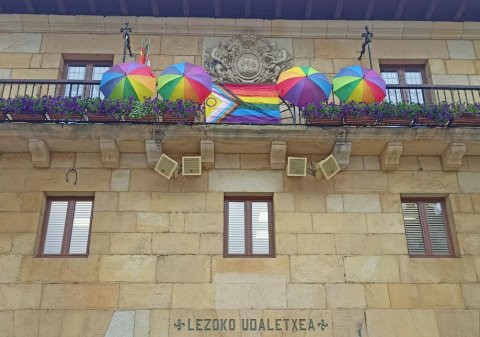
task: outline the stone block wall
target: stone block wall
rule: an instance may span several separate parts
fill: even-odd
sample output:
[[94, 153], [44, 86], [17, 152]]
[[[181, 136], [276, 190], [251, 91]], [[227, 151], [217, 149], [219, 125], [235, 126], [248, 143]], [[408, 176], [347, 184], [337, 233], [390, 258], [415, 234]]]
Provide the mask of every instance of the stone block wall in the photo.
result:
[[[369, 25], [375, 36], [372, 45], [373, 66], [378, 71], [381, 64], [425, 64], [429, 83], [451, 85], [480, 85], [480, 30], [475, 23], [355, 21], [320, 21], [248, 20], [233, 19], [104, 17], [86, 16], [67, 17], [51, 15], [1, 15], [0, 19], [3, 29], [0, 33], [0, 78], [25, 79], [58, 79], [63, 66], [62, 59], [99, 54], [113, 58], [114, 64], [122, 61], [123, 41], [118, 29], [128, 20], [133, 30], [131, 39], [133, 52], [138, 54], [143, 40], [151, 39], [151, 68], [158, 73], [170, 64], [186, 61], [202, 65], [203, 39], [207, 37], [228, 37], [249, 30], [268, 38], [284, 38], [287, 44], [293, 46], [293, 64], [311, 66], [331, 77], [343, 67], [358, 64], [359, 51], [361, 47], [361, 35], [364, 25]], [[363, 59], [360, 64], [368, 67], [368, 59]]]
[[[440, 156], [428, 154], [429, 143], [421, 144], [425, 155], [404, 155], [396, 171], [382, 171], [378, 155], [352, 155], [348, 168], [330, 180], [286, 177], [283, 171], [269, 169], [269, 153], [252, 146], [240, 153], [216, 150], [214, 168], [197, 177], [182, 177], [167, 181], [148, 167], [146, 154], [134, 146], [122, 149], [118, 168], [104, 168], [99, 152], [68, 152], [69, 145], [78, 142], [93, 147], [87, 131], [78, 131], [76, 139], [66, 143], [63, 152], [52, 152], [50, 169], [34, 169], [30, 153], [15, 150], [25, 144], [17, 139], [0, 156], [0, 337], [22, 336], [29, 337], [161, 337], [278, 336], [278, 332], [264, 331], [198, 332], [176, 329], [177, 319], [214, 318], [253, 319], [310, 318], [328, 323], [326, 330], [283, 332], [285, 336], [479, 337], [480, 331], [480, 156], [466, 155], [459, 172], [443, 172]], [[132, 50], [138, 50], [143, 36], [152, 38], [151, 65], [156, 72], [175, 62], [184, 60], [201, 64], [203, 37], [240, 35], [248, 27], [265, 36], [291, 39], [296, 64], [310, 65], [331, 76], [343, 66], [356, 64], [361, 42], [358, 36], [366, 22], [344, 22], [147, 18], [128, 18], [133, 28]], [[121, 61], [122, 41], [118, 30], [126, 18], [75, 17], [0, 15], [0, 78], [59, 79], [63, 55], [111, 54], [115, 62]], [[480, 46], [478, 28], [474, 23], [372, 22], [372, 30], [376, 35], [372, 47], [375, 69], [384, 61], [426, 62], [433, 84], [480, 84]], [[223, 206], [225, 193], [271, 193], [274, 205], [276, 258], [223, 259]], [[41, 258], [35, 257], [46, 195], [86, 194], [95, 196], [89, 258]], [[401, 194], [428, 193], [446, 196], [455, 232], [456, 258], [415, 259], [408, 256], [400, 202]], [[65, 173], [71, 166], [78, 169], [78, 184], [65, 182]], [[2, 137], [1, 145], [10, 141], [9, 137]]]
[[[243, 168], [253, 155], [219, 153], [216, 167], [199, 177], [182, 177], [168, 182], [148, 168], [146, 160], [130, 161], [128, 157], [141, 157], [136, 153], [122, 153], [120, 167], [116, 169], [95, 168], [93, 164], [78, 168], [79, 177], [77, 186], [64, 181], [65, 168], [34, 169], [26, 154], [3, 153], [0, 163], [0, 336], [117, 336], [118, 331], [124, 331], [126, 336], [218, 336], [220, 332], [178, 331], [173, 325], [177, 319], [213, 318], [301, 318], [324, 319], [330, 326], [314, 334], [321, 336], [477, 336], [480, 332], [480, 250], [480, 190], [475, 182], [480, 174], [478, 156], [466, 156], [459, 172], [442, 172], [436, 156], [403, 156], [397, 172], [380, 171], [377, 156], [352, 156], [350, 167], [329, 181], [317, 181], [312, 177], [298, 178], [286, 177], [281, 170]], [[274, 197], [276, 258], [223, 258], [223, 193], [220, 189], [226, 176], [230, 177], [227, 192], [269, 192]], [[36, 246], [46, 195], [58, 193], [76, 194], [80, 191], [93, 194], [95, 198], [89, 258], [35, 258]], [[455, 244], [459, 258], [417, 259], [408, 256], [400, 202], [401, 193], [427, 193], [447, 196], [456, 234]], [[81, 153], [52, 153], [56, 168], [85, 163], [85, 158], [98, 155]], [[274, 335], [274, 332], [250, 332], [232, 331], [221, 335]], [[287, 335], [297, 336], [314, 332], [283, 332]], [[263, 153], [254, 157], [261, 166]]]

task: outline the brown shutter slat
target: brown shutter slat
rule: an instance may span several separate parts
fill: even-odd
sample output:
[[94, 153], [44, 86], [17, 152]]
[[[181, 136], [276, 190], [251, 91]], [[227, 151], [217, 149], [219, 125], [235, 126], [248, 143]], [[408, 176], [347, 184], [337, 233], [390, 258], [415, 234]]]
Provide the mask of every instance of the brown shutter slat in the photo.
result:
[[448, 239], [446, 226], [443, 213], [442, 206], [440, 203], [425, 203], [425, 211], [428, 225], [428, 229], [431, 245], [432, 255], [446, 255], [450, 254], [450, 249]]
[[93, 204], [92, 201], [77, 201], [75, 204], [75, 210], [73, 218], [69, 251], [69, 254], [87, 254], [88, 243], [90, 228], [92, 208]]
[[407, 245], [408, 249], [410, 255], [425, 255], [426, 253], [424, 240], [424, 236], [417, 203], [402, 203], [402, 207], [405, 227], [407, 241]]
[[47, 255], [50, 254], [61, 254], [64, 239], [65, 225], [67, 215], [68, 205], [68, 201], [51, 201], [50, 206], [50, 211], [48, 216], [47, 227], [44, 244], [43, 251], [42, 253]]
[[227, 237], [228, 245], [228, 254], [245, 254], [245, 206], [244, 202], [239, 202], [229, 201], [228, 204], [228, 239]]

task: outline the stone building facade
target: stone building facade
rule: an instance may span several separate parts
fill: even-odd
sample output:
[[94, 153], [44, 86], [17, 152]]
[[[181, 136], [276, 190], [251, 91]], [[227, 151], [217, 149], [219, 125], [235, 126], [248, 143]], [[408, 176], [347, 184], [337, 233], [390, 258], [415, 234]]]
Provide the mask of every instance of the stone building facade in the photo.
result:
[[[479, 337], [480, 331], [480, 136], [476, 128], [318, 128], [302, 126], [200, 125], [117, 125], [0, 123], [0, 337], [36, 337], [169, 337], [250, 336], [361, 337]], [[133, 29], [131, 49], [138, 50], [143, 36], [151, 39], [151, 66], [156, 73], [178, 60], [202, 64], [205, 39], [229, 37], [251, 30], [270, 39], [281, 39], [291, 49], [294, 65], [309, 65], [331, 76], [346, 65], [357, 64], [361, 30], [367, 23], [376, 36], [372, 46], [374, 69], [398, 63], [424, 65], [428, 84], [480, 85], [480, 24], [475, 22], [341, 21], [291, 21], [277, 20], [27, 15], [0, 15], [0, 77], [10, 79], [60, 79], [65, 59], [108, 59], [120, 63], [122, 40], [118, 30], [127, 19]], [[273, 199], [275, 257], [258, 258], [224, 258], [224, 198], [231, 196], [269, 196]], [[39, 257], [40, 236], [47, 198], [51, 196], [94, 196], [89, 255], [85, 257]], [[416, 259], [408, 254], [401, 200], [407, 197], [444, 197], [453, 239], [454, 257]], [[200, 155], [205, 139], [214, 143], [214, 160], [201, 176], [181, 176], [167, 181], [152, 169], [160, 150], [180, 162], [182, 155]], [[286, 176], [284, 168], [286, 156], [303, 157], [314, 163], [344, 145], [342, 171], [330, 180]], [[65, 177], [73, 166], [77, 172], [77, 183]], [[274, 146], [281, 145], [280, 157]], [[284, 161], [281, 169], [274, 163]]]

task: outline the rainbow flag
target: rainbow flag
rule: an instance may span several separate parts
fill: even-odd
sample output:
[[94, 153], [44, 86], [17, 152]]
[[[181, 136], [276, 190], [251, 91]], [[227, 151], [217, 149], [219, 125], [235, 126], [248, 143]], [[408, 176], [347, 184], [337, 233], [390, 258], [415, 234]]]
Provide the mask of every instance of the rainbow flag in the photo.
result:
[[231, 123], [254, 124], [279, 124], [281, 119], [279, 106], [281, 102], [275, 84], [224, 84], [218, 85], [214, 84], [212, 87], [212, 92], [205, 101], [206, 123]]

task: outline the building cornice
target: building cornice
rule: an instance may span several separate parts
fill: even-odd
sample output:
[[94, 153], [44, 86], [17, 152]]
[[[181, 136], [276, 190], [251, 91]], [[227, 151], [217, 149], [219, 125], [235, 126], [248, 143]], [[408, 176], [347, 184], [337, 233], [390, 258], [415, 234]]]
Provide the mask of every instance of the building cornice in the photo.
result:
[[54, 15], [16, 14], [1, 14], [0, 19], [0, 32], [51, 33], [118, 34], [119, 28], [128, 20], [135, 34], [156, 35], [160, 34], [177, 35], [218, 36], [230, 36], [251, 30], [266, 37], [315, 38], [340, 39], [338, 38], [359, 39], [364, 26], [368, 25], [374, 33], [376, 39], [464, 39], [475, 40], [480, 39], [480, 22], [443, 22], [421, 21], [355, 21], [333, 20], [283, 20], [237, 19], [191, 18], [151, 17], [97, 16], [80, 15], [76, 16]]
[[453, 143], [464, 143], [466, 147], [466, 155], [480, 155], [480, 134], [477, 128], [412, 128], [386, 127], [364, 128], [328, 128], [296, 126], [210, 125], [181, 126], [167, 125], [91, 124], [66, 125], [52, 124], [2, 123], [0, 127], [0, 153], [16, 153], [29, 152], [29, 139], [43, 139], [51, 152], [100, 152], [100, 139], [114, 139], [120, 152], [145, 152], [145, 144], [147, 140], [155, 140], [161, 142], [163, 149], [171, 153], [198, 153], [201, 140], [211, 140], [215, 142], [215, 151], [222, 153], [270, 153], [272, 141], [286, 141], [288, 153], [307, 154], [329, 154], [336, 142], [352, 142], [352, 155], [381, 155], [389, 142], [403, 142], [403, 155], [440, 155]]

